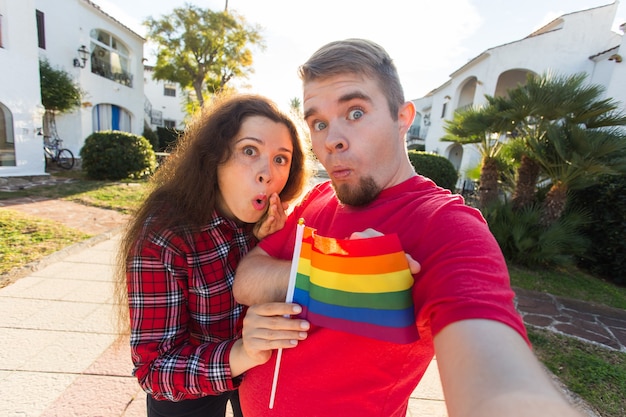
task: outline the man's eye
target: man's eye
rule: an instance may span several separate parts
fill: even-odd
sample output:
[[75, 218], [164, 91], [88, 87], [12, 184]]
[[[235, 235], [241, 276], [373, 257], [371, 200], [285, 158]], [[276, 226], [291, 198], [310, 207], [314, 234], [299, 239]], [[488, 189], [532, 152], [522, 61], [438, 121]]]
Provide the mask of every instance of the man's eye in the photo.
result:
[[313, 129], [316, 131], [320, 131], [326, 128], [327, 126], [325, 122], [318, 121], [313, 123]]
[[360, 109], [354, 109], [350, 111], [348, 115], [348, 119], [352, 120], [356, 120], [361, 118], [364, 114], [364, 112]]

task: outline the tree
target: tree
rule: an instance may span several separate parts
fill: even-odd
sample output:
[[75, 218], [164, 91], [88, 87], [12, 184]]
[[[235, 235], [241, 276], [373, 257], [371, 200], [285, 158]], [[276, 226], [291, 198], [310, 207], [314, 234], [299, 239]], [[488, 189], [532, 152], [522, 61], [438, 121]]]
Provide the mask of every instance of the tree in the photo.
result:
[[[625, 116], [617, 111], [618, 105], [614, 100], [600, 98], [604, 91], [602, 86], [585, 83], [586, 75], [582, 73], [571, 75], [560, 75], [546, 73], [540, 76], [529, 74], [525, 84], [509, 90], [506, 97], [486, 97], [488, 105], [499, 118], [495, 128], [512, 139], [520, 141], [524, 144], [515, 187], [512, 200], [514, 209], [525, 207], [535, 202], [536, 185], [542, 171], [549, 179], [554, 180], [546, 170], [547, 166], [572, 164], [563, 153], [551, 155], [557, 158], [543, 163], [537, 159], [547, 156], [544, 145], [552, 141], [546, 136], [554, 127], [563, 128], [569, 125], [580, 125], [587, 129], [595, 129], [622, 125], [626, 124]], [[553, 135], [553, 141], [564, 136]], [[588, 167], [587, 172], [594, 171]], [[540, 147], [542, 152], [537, 153]]]
[[497, 157], [502, 148], [502, 144], [499, 139], [499, 133], [494, 127], [496, 120], [491, 108], [476, 108], [470, 107], [464, 111], [455, 113], [452, 121], [446, 121], [444, 127], [447, 133], [441, 140], [465, 144], [476, 144], [482, 158], [481, 163], [479, 193], [479, 207], [484, 208], [488, 206], [498, 199], [499, 191], [498, 179], [499, 177]]
[[57, 114], [69, 112], [80, 106], [81, 102], [82, 92], [71, 76], [64, 70], [53, 68], [47, 60], [40, 60], [39, 64], [40, 70], [40, 83], [42, 104], [45, 108], [44, 119], [44, 132], [46, 136], [58, 137], [57, 136], [55, 115]]
[[626, 174], [626, 132], [622, 129], [610, 128], [587, 129], [576, 124], [567, 124], [563, 126], [554, 125], [550, 126], [546, 134], [545, 140], [529, 143], [534, 157], [541, 170], [550, 180], [551, 184], [544, 201], [541, 219], [542, 225], [549, 226], [559, 219], [563, 213], [567, 203], [568, 193], [573, 190], [580, 190], [596, 184], [602, 176]]
[[215, 12], [188, 4], [183, 7], [175, 8], [171, 14], [163, 16], [159, 19], [148, 18], [144, 23], [148, 29], [147, 38], [158, 45], [157, 60], [153, 77], [158, 80], [165, 80], [179, 84], [184, 89], [192, 89], [201, 108], [208, 96], [222, 92], [228, 88], [228, 83], [235, 78], [246, 78], [252, 71], [253, 58], [250, 46], [264, 47], [259, 27], [247, 25], [244, 18], [226, 10], [222, 12]]
[[495, 134], [520, 142], [519, 164], [512, 202], [514, 210], [518, 211], [536, 202], [537, 181], [542, 178], [547, 180], [551, 187], [546, 197], [542, 219], [544, 225], [552, 224], [563, 213], [569, 189], [590, 185], [602, 174], [616, 174], [623, 171], [623, 159], [618, 156], [626, 146], [623, 130], [615, 127], [626, 125], [626, 116], [618, 110], [620, 104], [609, 98], [601, 98], [604, 91], [601, 86], [585, 84], [586, 74], [562, 76], [547, 73], [540, 76], [529, 75], [525, 84], [509, 90], [506, 97], [485, 96], [488, 104], [480, 109], [457, 115], [447, 129], [452, 137], [445, 140], [455, 140], [464, 143], [480, 143], [483, 137]]

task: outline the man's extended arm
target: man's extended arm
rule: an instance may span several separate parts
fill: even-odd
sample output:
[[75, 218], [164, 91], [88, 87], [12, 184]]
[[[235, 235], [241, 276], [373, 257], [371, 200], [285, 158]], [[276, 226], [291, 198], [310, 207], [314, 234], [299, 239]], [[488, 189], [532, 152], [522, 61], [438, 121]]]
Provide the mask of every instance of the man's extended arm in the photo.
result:
[[524, 340], [515, 330], [499, 322], [487, 320], [465, 320], [450, 324], [438, 333], [434, 338], [436, 356], [447, 406], [450, 417], [488, 417], [492, 416], [523, 417], [583, 417], [569, 405], [550, 379]]
[[256, 304], [271, 302], [280, 302], [285, 300], [289, 279], [291, 261], [279, 260], [272, 258], [263, 250], [259, 247], [256, 247], [244, 257], [237, 268], [236, 275], [233, 287], [233, 293], [236, 300], [241, 304], [250, 306]]

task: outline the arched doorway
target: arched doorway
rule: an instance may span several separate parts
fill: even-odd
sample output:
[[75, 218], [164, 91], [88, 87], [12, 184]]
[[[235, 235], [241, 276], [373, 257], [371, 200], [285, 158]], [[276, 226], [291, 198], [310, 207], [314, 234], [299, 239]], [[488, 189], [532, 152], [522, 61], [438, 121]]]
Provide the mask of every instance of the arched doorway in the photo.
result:
[[131, 132], [131, 115], [128, 111], [118, 105], [102, 103], [94, 106], [92, 115], [93, 121], [93, 131], [117, 130], [120, 131]]

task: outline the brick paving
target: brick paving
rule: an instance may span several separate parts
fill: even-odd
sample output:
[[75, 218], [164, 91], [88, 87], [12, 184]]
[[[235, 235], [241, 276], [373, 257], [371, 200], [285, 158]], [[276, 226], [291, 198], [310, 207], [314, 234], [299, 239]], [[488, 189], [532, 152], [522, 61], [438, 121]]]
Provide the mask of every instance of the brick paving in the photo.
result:
[[517, 308], [524, 320], [525, 324], [549, 330], [608, 348], [626, 353], [626, 310], [619, 309], [587, 303], [581, 301], [559, 297], [544, 293], [539, 293], [521, 289], [515, 289]]

